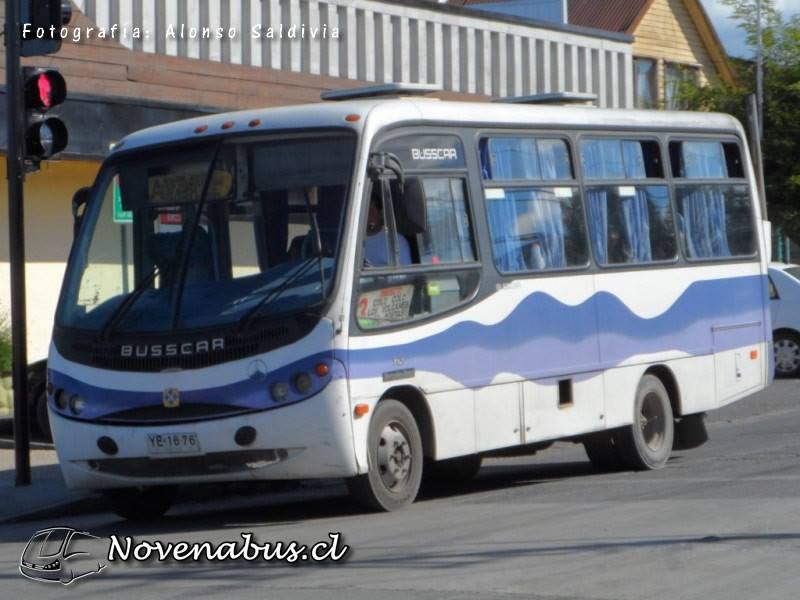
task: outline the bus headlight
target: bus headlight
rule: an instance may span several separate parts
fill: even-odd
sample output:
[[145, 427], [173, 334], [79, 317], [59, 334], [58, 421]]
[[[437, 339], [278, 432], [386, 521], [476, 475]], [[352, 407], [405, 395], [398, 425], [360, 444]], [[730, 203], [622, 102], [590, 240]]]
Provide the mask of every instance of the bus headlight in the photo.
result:
[[289, 385], [283, 382], [279, 382], [272, 385], [271, 391], [273, 398], [276, 402], [283, 402], [288, 399], [289, 391]]
[[294, 386], [298, 393], [302, 395], [306, 394], [310, 391], [313, 384], [311, 376], [305, 372], [300, 372], [294, 376], [293, 382]]
[[69, 396], [67, 392], [63, 389], [59, 389], [55, 392], [54, 401], [56, 406], [61, 410], [67, 410], [69, 402]]
[[76, 415], [80, 415], [85, 408], [86, 404], [84, 400], [77, 394], [73, 394], [69, 400], [69, 407], [72, 413]]

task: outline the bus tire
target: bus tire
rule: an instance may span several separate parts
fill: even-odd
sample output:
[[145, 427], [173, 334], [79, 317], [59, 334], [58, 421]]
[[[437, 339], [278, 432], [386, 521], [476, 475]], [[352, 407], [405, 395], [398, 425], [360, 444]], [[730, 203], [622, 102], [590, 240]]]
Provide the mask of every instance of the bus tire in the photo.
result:
[[35, 423], [36, 427], [41, 433], [45, 442], [52, 442], [52, 436], [49, 423], [48, 407], [47, 405], [48, 399], [46, 387], [46, 375], [44, 371], [36, 373], [29, 378], [28, 389], [31, 420], [31, 424]]
[[369, 426], [367, 445], [369, 473], [347, 479], [347, 485], [351, 495], [356, 502], [370, 509], [389, 512], [400, 509], [412, 503], [416, 497], [420, 486], [423, 468], [423, 454], [421, 437], [414, 417], [405, 405], [395, 400], [387, 399], [377, 404]]
[[432, 462], [428, 465], [430, 468], [430, 473], [426, 473], [426, 480], [433, 482], [464, 482], [473, 479], [479, 471], [482, 463], [482, 457], [477, 454], [469, 455]]
[[618, 450], [615, 444], [613, 434], [606, 432], [598, 434], [594, 434], [583, 441], [584, 448], [594, 470], [601, 472], [609, 472], [621, 470], [624, 466], [620, 459]]
[[637, 470], [653, 470], [663, 468], [669, 459], [674, 441], [674, 420], [668, 392], [659, 378], [650, 374], [644, 374], [637, 388], [634, 405], [634, 417], [632, 426], [624, 428], [613, 438], [620, 458], [627, 467]]
[[132, 521], [144, 521], [158, 518], [164, 515], [172, 505], [174, 497], [174, 491], [172, 487], [160, 486], [159, 487], [123, 488], [104, 490], [103, 493], [112, 511], [119, 516]]

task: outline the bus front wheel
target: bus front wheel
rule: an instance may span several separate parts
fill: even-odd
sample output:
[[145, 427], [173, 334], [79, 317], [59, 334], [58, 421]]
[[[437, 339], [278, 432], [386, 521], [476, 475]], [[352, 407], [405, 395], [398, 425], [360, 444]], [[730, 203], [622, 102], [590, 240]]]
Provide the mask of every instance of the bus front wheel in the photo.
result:
[[634, 419], [632, 425], [623, 429], [614, 437], [615, 447], [620, 458], [627, 467], [638, 470], [648, 470], [659, 469], [665, 466], [670, 456], [674, 439], [674, 420], [668, 392], [659, 378], [647, 373], [641, 380], [637, 389], [634, 404]]
[[164, 515], [172, 505], [174, 497], [174, 491], [172, 487], [158, 487], [123, 488], [104, 490], [103, 494], [110, 506], [111, 510], [119, 516], [129, 520], [140, 521], [158, 518]]
[[398, 510], [413, 502], [419, 490], [423, 468], [423, 453], [420, 433], [414, 417], [406, 406], [395, 400], [383, 400], [377, 404], [369, 426], [367, 445], [369, 473], [347, 479], [349, 491], [356, 502], [370, 509], [386, 511]]

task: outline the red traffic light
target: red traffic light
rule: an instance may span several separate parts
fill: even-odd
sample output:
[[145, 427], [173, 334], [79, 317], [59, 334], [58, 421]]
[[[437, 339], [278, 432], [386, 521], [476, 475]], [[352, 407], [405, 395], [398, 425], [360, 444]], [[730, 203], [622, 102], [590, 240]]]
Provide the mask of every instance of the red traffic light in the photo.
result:
[[51, 69], [25, 68], [24, 73], [24, 92], [25, 106], [27, 110], [48, 110], [64, 102], [67, 95], [67, 86], [64, 78], [57, 70]]
[[26, 117], [25, 142], [25, 158], [35, 163], [49, 158], [65, 149], [68, 142], [68, 131], [66, 126], [59, 118], [47, 114], [49, 110], [63, 103], [67, 96], [67, 88], [65, 80], [58, 70], [45, 68], [27, 67], [23, 69], [24, 106]]

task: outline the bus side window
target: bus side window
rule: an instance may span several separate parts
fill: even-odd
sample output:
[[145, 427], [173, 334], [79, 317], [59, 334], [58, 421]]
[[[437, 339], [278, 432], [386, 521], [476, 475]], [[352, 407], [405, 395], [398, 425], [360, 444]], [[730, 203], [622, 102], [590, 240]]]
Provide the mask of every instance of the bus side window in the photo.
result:
[[726, 258], [740, 256], [752, 256], [756, 251], [752, 201], [744, 173], [738, 145], [732, 142], [687, 140], [670, 142], [670, 154], [673, 173], [677, 180], [675, 191], [682, 241], [686, 255], [691, 259]]
[[583, 174], [588, 183], [586, 187], [586, 205], [592, 245], [596, 261], [601, 265], [636, 264], [675, 260], [677, 256], [675, 221], [670, 201], [669, 188], [665, 180], [658, 142], [651, 140], [608, 138], [582, 139], [580, 153]]
[[[474, 234], [466, 197], [466, 183], [461, 177], [425, 177], [420, 181], [425, 205], [425, 226], [423, 231], [412, 235], [411, 230], [399, 232], [398, 241], [406, 232], [414, 258], [413, 262], [401, 260], [405, 251], [400, 247], [400, 263], [392, 267], [393, 273], [370, 274], [369, 256], [360, 283], [360, 292], [357, 299], [356, 315], [361, 329], [372, 329], [391, 326], [445, 312], [471, 299], [478, 287], [479, 274]], [[443, 270], [447, 265], [464, 265], [465, 269]], [[399, 229], [403, 229], [403, 218], [397, 218]], [[401, 202], [398, 195], [392, 194], [393, 202]]]
[[558, 138], [500, 136], [481, 139], [480, 156], [494, 260], [498, 271], [504, 274], [529, 273], [587, 266], [588, 261], [588, 246], [584, 229], [584, 219], [579, 189], [576, 183], [567, 140]]

